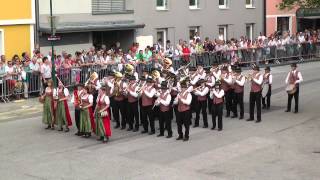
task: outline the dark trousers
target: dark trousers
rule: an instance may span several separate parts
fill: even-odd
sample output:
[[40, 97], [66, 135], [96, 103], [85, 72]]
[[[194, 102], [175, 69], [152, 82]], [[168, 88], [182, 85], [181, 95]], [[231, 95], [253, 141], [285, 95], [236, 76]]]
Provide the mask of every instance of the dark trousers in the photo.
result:
[[270, 108], [271, 100], [271, 85], [269, 85], [269, 87], [268, 92], [266, 96], [262, 98], [262, 103], [263, 107], [265, 107]]
[[179, 112], [178, 113], [177, 122], [177, 126], [179, 137], [183, 137], [182, 125], [184, 125], [185, 129], [185, 132], [184, 136], [185, 138], [189, 138], [189, 132], [191, 121], [191, 110], [187, 110], [189, 111]]
[[80, 130], [80, 109], [76, 108], [75, 109], [75, 120], [76, 126], [78, 130], [79, 132]]
[[200, 112], [200, 111], [202, 112], [203, 122], [205, 127], [208, 127], [207, 112], [207, 100], [203, 101], [198, 101], [198, 105], [196, 107], [196, 115], [195, 126], [199, 126]]
[[151, 132], [155, 132], [154, 115], [152, 108], [152, 106], [142, 106], [141, 109], [141, 119], [143, 126], [144, 130], [147, 131], [148, 131], [148, 127], [150, 123], [150, 126]]
[[253, 120], [254, 118], [254, 109], [256, 105], [257, 111], [257, 121], [261, 121], [261, 91], [259, 92], [250, 92], [250, 119]]
[[208, 110], [209, 114], [212, 114], [212, 103], [213, 105], [212, 99], [211, 99], [209, 94], [210, 94], [209, 92], [207, 96], [208, 106]]
[[239, 114], [242, 119], [244, 115], [244, 104], [243, 99], [244, 93], [242, 92], [240, 93], [234, 93], [234, 112], [237, 117], [238, 112], [237, 110], [238, 108], [238, 104], [240, 108], [240, 114]]
[[217, 122], [219, 131], [220, 130], [224, 129], [223, 128], [222, 113], [223, 115], [223, 103], [219, 103], [221, 104], [213, 104], [212, 109], [212, 121], [213, 127], [211, 128], [215, 129], [216, 127], [216, 119], [218, 116], [218, 120]]
[[114, 118], [114, 101], [113, 97], [109, 97], [110, 101], [110, 120], [113, 119], [111, 120], [115, 121]]
[[93, 98], [93, 104], [92, 109], [95, 109], [97, 103], [98, 91], [96, 91], [96, 90], [92, 92]]
[[295, 101], [295, 111], [298, 112], [299, 100], [299, 86], [295, 87], [297, 88], [296, 92], [293, 94], [288, 94], [288, 98], [287, 109], [289, 111], [291, 111], [291, 104], [293, 97]]
[[228, 89], [230, 90], [226, 91], [225, 96], [226, 108], [227, 112], [227, 116], [230, 116], [230, 112], [234, 109], [232, 109], [233, 105], [233, 98], [234, 90], [232, 89]]
[[139, 129], [139, 116], [138, 105], [138, 101], [135, 102], [131, 102], [133, 103], [128, 102], [127, 105], [128, 105], [127, 108], [127, 120], [130, 128], [133, 128], [134, 125], [135, 129]]
[[120, 125], [120, 121], [119, 112], [120, 110], [121, 115], [121, 127], [124, 128], [125, 128], [126, 124], [126, 120], [125, 107], [126, 109], [125, 101], [120, 101], [114, 100], [114, 116], [117, 126], [119, 126]]
[[160, 110], [159, 115], [159, 120], [160, 134], [163, 135], [164, 135], [164, 131], [167, 130], [168, 134], [168, 135], [172, 135], [172, 128], [171, 124], [172, 118], [171, 120], [169, 111], [165, 112], [161, 112]]

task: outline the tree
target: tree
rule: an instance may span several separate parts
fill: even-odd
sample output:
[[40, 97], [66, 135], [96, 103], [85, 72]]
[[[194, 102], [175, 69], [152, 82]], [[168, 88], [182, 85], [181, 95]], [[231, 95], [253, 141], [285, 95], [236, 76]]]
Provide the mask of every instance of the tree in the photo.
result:
[[320, 0], [283, 0], [281, 1], [283, 2], [279, 3], [278, 8], [282, 10], [285, 9], [291, 9], [298, 6], [298, 7], [305, 8], [320, 8]]

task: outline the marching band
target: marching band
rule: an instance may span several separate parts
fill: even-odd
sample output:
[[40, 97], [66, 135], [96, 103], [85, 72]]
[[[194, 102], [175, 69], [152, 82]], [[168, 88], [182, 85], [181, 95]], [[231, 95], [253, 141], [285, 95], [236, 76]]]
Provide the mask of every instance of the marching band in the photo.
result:
[[[178, 140], [188, 141], [190, 128], [192, 124], [194, 128], [199, 127], [200, 116], [203, 122], [203, 128], [208, 128], [208, 111], [212, 116], [212, 129], [223, 130], [223, 114], [224, 104], [226, 108], [226, 117], [244, 119], [244, 88], [247, 81], [250, 85], [250, 115], [247, 121], [254, 121], [256, 112], [256, 123], [261, 122], [261, 109], [269, 109], [271, 100], [272, 75], [270, 67], [266, 67], [264, 73], [260, 73], [260, 68], [252, 63], [250, 74], [242, 74], [241, 67], [228, 64], [219, 65], [215, 63], [210, 68], [205, 68], [200, 65], [189, 68], [190, 64], [184, 63], [182, 67], [175, 71], [172, 66], [172, 59], [164, 58], [161, 69], [144, 70], [143, 75], [139, 78], [134, 66], [130, 64], [125, 65], [122, 72], [114, 71], [109, 71], [104, 78], [100, 81], [97, 73], [92, 72], [84, 85], [78, 83], [73, 92], [71, 100], [75, 109], [75, 123], [78, 130], [76, 135], [88, 138], [93, 133], [97, 136], [99, 141], [106, 143], [111, 136], [111, 118], [116, 124], [115, 129], [120, 127], [129, 131], [138, 132], [141, 124], [143, 128], [141, 133], [152, 135], [156, 133], [155, 120], [158, 119], [160, 132], [157, 136], [161, 137], [167, 134], [166, 138], [173, 137], [172, 123], [173, 117], [176, 117]], [[72, 123], [67, 101], [70, 96], [69, 92], [60, 81], [57, 89], [52, 89], [52, 82], [48, 80], [48, 86], [39, 101], [44, 103], [43, 122], [47, 125], [47, 129], [53, 129], [56, 124], [61, 132], [64, 126], [67, 133]], [[291, 111], [291, 100], [295, 98], [295, 113], [298, 113], [299, 84], [303, 81], [301, 73], [297, 69], [297, 64], [291, 64], [292, 69], [288, 74], [286, 80], [288, 96], [287, 112]], [[194, 111], [196, 115], [195, 120], [191, 119]]]

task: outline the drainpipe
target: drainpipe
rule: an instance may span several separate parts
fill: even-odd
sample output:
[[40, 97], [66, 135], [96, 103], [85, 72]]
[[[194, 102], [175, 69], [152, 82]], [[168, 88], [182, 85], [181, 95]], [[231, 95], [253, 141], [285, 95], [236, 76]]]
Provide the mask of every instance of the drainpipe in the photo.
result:
[[267, 5], [266, 1], [268, 0], [263, 0], [263, 31], [265, 36], [267, 36], [266, 32], [267, 34], [267, 19], [266, 21], [267, 15]]
[[34, 33], [35, 33], [34, 39], [36, 47], [35, 45], [36, 48], [38, 44], [40, 50], [39, 37], [39, 31], [40, 27], [39, 22], [39, 0], [35, 0], [35, 14], [36, 22], [35, 29]]

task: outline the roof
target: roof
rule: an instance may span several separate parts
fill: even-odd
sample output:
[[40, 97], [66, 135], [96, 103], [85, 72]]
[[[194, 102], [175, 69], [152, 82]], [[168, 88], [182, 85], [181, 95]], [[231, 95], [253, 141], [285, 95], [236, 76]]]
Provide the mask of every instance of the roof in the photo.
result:
[[[58, 25], [56, 25], [56, 33], [61, 33], [82, 32], [101, 31], [122, 30], [135, 29], [140, 28], [144, 28], [145, 24], [138, 24], [133, 21], [107, 21], [103, 22], [99, 21], [94, 22], [87, 22], [83, 21], [85, 22], [68, 22], [58, 23]], [[40, 28], [39, 31], [47, 33], [51, 33], [51, 29], [49, 25], [50, 24], [40, 24]]]

